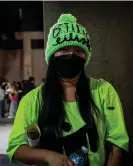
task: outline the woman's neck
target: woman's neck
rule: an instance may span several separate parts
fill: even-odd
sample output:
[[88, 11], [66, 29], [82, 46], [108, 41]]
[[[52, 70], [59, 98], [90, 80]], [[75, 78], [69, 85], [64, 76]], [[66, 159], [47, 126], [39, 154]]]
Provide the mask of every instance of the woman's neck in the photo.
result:
[[70, 102], [76, 101], [76, 85], [79, 77], [75, 77], [77, 78], [69, 79], [61, 79], [61, 84], [63, 88], [64, 92], [64, 100]]

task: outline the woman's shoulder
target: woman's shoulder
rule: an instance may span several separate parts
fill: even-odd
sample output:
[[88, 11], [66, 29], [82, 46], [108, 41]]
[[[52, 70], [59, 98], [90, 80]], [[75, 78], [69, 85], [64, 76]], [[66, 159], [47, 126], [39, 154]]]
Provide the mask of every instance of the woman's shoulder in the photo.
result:
[[89, 76], [90, 80], [90, 88], [91, 90], [104, 89], [112, 88], [112, 84], [110, 83], [106, 80], [102, 78], [97, 79], [90, 77]]
[[34, 101], [38, 99], [40, 99], [42, 90], [42, 85], [32, 90], [25, 95], [22, 99], [23, 100], [27, 100]]

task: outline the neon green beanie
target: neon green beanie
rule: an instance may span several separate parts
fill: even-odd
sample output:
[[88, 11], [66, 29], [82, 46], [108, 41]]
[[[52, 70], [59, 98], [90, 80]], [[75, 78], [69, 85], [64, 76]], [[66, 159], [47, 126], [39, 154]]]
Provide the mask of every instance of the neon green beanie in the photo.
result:
[[51, 56], [60, 49], [67, 46], [77, 46], [83, 49], [86, 55], [86, 63], [87, 65], [89, 61], [91, 56], [91, 51], [90, 45], [89, 36], [86, 30], [82, 25], [78, 24], [75, 17], [70, 14], [62, 14], [58, 20], [58, 22], [51, 27], [50, 30], [48, 37], [48, 39], [45, 52], [45, 58], [47, 63], [48, 63]]

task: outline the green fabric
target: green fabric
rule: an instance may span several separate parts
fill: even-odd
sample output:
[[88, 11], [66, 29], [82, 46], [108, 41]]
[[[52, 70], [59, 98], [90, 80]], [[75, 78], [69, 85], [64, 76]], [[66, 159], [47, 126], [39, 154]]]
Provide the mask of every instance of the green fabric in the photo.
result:
[[82, 25], [78, 24], [75, 17], [70, 14], [62, 14], [58, 20], [58, 22], [51, 27], [50, 30], [48, 37], [48, 39], [45, 52], [45, 58], [47, 63], [48, 63], [51, 56], [60, 49], [66, 46], [76, 46], [81, 47], [84, 51], [86, 55], [86, 65], [87, 65], [89, 61], [91, 56], [89, 40], [89, 36], [86, 30]]
[[[100, 142], [98, 152], [94, 153], [93, 153], [89, 150], [89, 154], [88, 156], [90, 161], [90, 165], [93, 166], [103, 166], [104, 164], [105, 156], [104, 143], [106, 140], [123, 149], [127, 151], [128, 151], [128, 146], [129, 140], [125, 126], [124, 122], [122, 109], [121, 105], [120, 100], [117, 93], [110, 83], [109, 83], [102, 79], [97, 80], [92, 78], [91, 79], [91, 92], [94, 100], [96, 104], [101, 112], [102, 116], [101, 117], [97, 122], [97, 126], [99, 134], [99, 138]], [[37, 124], [38, 118], [38, 114], [40, 109], [42, 97], [41, 99], [41, 87], [39, 87], [29, 93], [21, 100], [17, 113], [13, 127], [9, 137], [7, 153], [11, 161], [14, 154], [16, 150], [20, 145], [25, 144], [29, 144], [28, 142], [27, 133], [26, 135], [27, 127], [31, 124]], [[85, 123], [81, 117], [79, 112], [78, 107], [76, 102], [64, 102], [64, 104], [66, 111], [66, 121], [69, 121], [70, 124], [71, 122], [72, 128], [70, 132], [63, 132], [64, 136], [68, 135], [76, 131], [82, 127], [83, 127]], [[89, 142], [88, 140], [88, 150], [89, 148]]]

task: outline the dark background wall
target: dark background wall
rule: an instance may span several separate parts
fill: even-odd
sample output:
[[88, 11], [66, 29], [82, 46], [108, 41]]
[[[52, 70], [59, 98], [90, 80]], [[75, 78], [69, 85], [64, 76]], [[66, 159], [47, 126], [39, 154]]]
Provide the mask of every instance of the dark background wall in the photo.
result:
[[2, 1], [4, 2], [0, 2], [0, 15], [1, 23], [2, 23], [0, 28], [0, 32], [6, 32], [11, 31], [11, 30], [16, 32], [21, 31], [42, 31], [43, 29], [43, 13], [42, 15], [43, 7], [43, 2], [39, 1], [32, 1], [34, 2], [26, 1], [18, 1], [20, 2], [14, 1], [10, 2]]
[[[23, 42], [22, 40], [16, 41], [15, 36], [15, 32], [32, 31], [43, 31], [43, 2], [39, 1], [31, 1], [33, 2], [27, 1], [22, 1], [16, 2], [18, 1], [10, 2], [5, 1], [1, 2], [0, 3], [0, 19], [1, 23], [0, 30], [0, 49], [22, 49], [23, 47]], [[3, 34], [6, 38], [6, 40], [3, 39]]]
[[[38, 66], [34, 61], [36, 57], [41, 58], [43, 58], [43, 54], [44, 44], [42, 38], [43, 40], [43, 2], [41, 1], [1, 1], [0, 4], [0, 23], [1, 21], [0, 28], [0, 80], [2, 79], [3, 81], [3, 77], [9, 80], [23, 80], [24, 78], [24, 65], [25, 53], [25, 49], [31, 47], [32, 63], [32, 69], [35, 72], [31, 75], [35, 75], [37, 78], [36, 77], [36, 81], [40, 83], [40, 79], [43, 75], [39, 73], [43, 73], [44, 69], [44, 65], [43, 64]], [[30, 47], [27, 43], [25, 47], [24, 41], [27, 36], [29, 36], [30, 40]], [[27, 35], [23, 35], [25, 34], [22, 32], [26, 32]], [[39, 74], [34, 74], [37, 73], [37, 70]]]
[[128, 159], [126, 156], [125, 161], [126, 165], [131, 165], [127, 163], [132, 161], [131, 157], [133, 153], [133, 134], [132, 130], [133, 112], [133, 104], [132, 106], [133, 100], [133, 9], [133, 2], [82, 2], [71, 2], [67, 1], [65, 2], [44, 2], [44, 11], [43, 15], [44, 23], [44, 31], [45, 37], [44, 42], [46, 47], [46, 42], [49, 29], [57, 20], [61, 13], [71, 13], [76, 16], [79, 22], [86, 27], [90, 35], [92, 47], [92, 59], [90, 65], [86, 69], [87, 74], [92, 77], [99, 78], [101, 77], [111, 82], [118, 92], [120, 96], [123, 105], [126, 124], [130, 138], [130, 152], [128, 155]]

